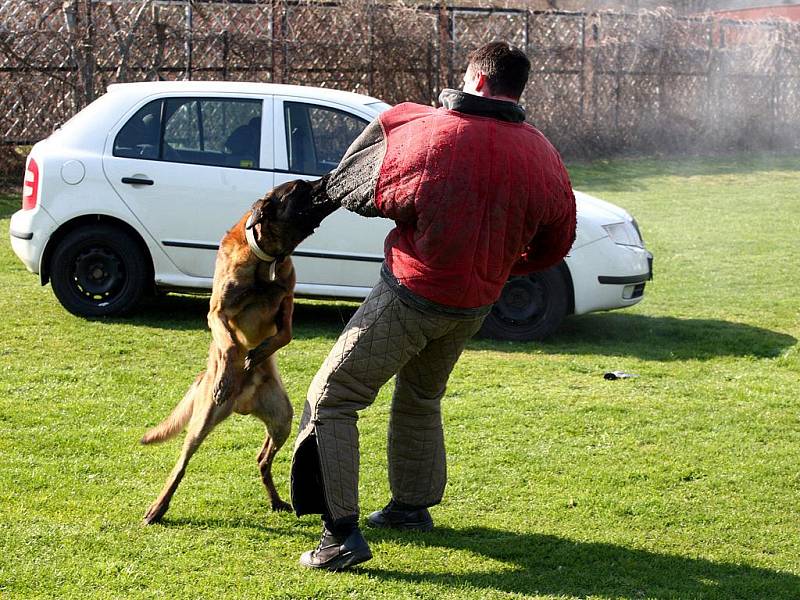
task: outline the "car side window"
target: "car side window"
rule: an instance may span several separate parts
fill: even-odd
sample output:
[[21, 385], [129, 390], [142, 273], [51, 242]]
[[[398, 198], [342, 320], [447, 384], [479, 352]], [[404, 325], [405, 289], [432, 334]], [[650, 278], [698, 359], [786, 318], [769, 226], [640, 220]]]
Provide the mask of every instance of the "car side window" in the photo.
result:
[[168, 98], [165, 103], [164, 118], [164, 133], [161, 158], [166, 161], [208, 165], [247, 168], [258, 168], [260, 159], [262, 102], [258, 100]]
[[324, 175], [336, 167], [349, 146], [368, 124], [366, 120], [347, 112], [322, 106], [295, 102], [284, 102], [287, 152], [289, 160], [289, 168], [291, 172], [310, 175]]
[[164, 134], [164, 159], [179, 158], [178, 151], [202, 152], [199, 104], [196, 100], [174, 99], [168, 99], [166, 102]]
[[141, 108], [129, 119], [116, 136], [113, 148], [113, 155], [118, 157], [131, 158], [158, 159], [159, 155], [159, 147], [161, 112], [162, 100], [156, 100], [145, 105]]
[[150, 102], [137, 111], [122, 128], [115, 139], [112, 155], [125, 158], [136, 158], [205, 165], [258, 169], [260, 158], [262, 110], [262, 100], [203, 98], [168, 98]]

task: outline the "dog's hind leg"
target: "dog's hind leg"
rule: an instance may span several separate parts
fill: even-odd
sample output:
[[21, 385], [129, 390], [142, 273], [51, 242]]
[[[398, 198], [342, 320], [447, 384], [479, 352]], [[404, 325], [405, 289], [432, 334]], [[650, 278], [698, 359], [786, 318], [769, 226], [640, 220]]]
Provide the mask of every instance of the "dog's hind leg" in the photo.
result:
[[[226, 418], [232, 411], [233, 403], [222, 405], [215, 404], [208, 393], [196, 397], [194, 409], [180, 456], [157, 499], [150, 506], [144, 516], [144, 524], [152, 524], [158, 522], [168, 510], [170, 501], [185, 473], [189, 460], [203, 441], [217, 424]], [[201, 392], [206, 391], [207, 387], [201, 384]]]
[[271, 382], [267, 390], [262, 390], [261, 400], [253, 414], [264, 422], [266, 427], [266, 438], [257, 459], [262, 481], [270, 497], [272, 511], [292, 511], [291, 505], [281, 499], [273, 480], [272, 473], [272, 466], [275, 455], [284, 444], [289, 436], [291, 430], [292, 408], [287, 396], [278, 379], [277, 385]]
[[264, 444], [258, 458], [258, 464], [261, 475], [262, 481], [270, 497], [271, 505], [273, 511], [288, 512], [292, 510], [292, 506], [281, 499], [273, 480], [271, 471], [274, 458], [278, 451], [286, 440], [287, 435], [283, 440], [276, 441], [272, 436], [268, 429]]

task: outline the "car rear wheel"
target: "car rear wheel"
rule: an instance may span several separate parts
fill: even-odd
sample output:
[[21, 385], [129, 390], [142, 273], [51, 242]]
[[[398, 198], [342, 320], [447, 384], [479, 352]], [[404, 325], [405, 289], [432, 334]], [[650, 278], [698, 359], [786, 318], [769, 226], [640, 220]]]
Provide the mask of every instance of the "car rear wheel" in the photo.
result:
[[511, 277], [503, 288], [501, 295], [486, 318], [480, 331], [480, 335], [491, 338], [518, 341], [541, 340], [551, 335], [559, 326], [568, 312], [569, 302], [569, 288], [564, 275], [557, 266], [548, 270], [526, 276]]
[[69, 312], [82, 317], [112, 316], [127, 313], [138, 303], [147, 287], [148, 268], [143, 254], [135, 240], [127, 232], [112, 226], [99, 224], [80, 228], [66, 235], [54, 252], [51, 265], [51, 283], [55, 294], [59, 301]]

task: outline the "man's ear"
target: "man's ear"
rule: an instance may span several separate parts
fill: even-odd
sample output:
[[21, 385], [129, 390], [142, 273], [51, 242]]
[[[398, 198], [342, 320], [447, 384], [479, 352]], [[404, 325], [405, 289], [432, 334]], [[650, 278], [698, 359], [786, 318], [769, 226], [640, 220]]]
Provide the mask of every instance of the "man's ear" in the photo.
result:
[[476, 91], [479, 92], [483, 91], [489, 93], [488, 82], [488, 78], [486, 74], [481, 71], [477, 71], [476, 75], [475, 88]]

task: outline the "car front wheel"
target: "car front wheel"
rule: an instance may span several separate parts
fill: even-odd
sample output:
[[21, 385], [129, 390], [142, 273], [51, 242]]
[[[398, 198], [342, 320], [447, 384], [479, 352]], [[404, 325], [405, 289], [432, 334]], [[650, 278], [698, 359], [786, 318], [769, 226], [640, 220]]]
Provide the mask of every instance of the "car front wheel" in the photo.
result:
[[69, 312], [84, 317], [114, 316], [129, 312], [140, 300], [146, 288], [148, 271], [144, 256], [135, 240], [123, 230], [107, 225], [98, 224], [80, 228], [71, 232], [60, 242], [53, 255], [51, 266], [51, 283], [56, 297]]
[[480, 331], [482, 336], [491, 338], [518, 341], [542, 340], [555, 332], [568, 312], [569, 302], [569, 288], [564, 275], [557, 266], [548, 270], [529, 275], [511, 277], [503, 288], [501, 295], [486, 318]]

